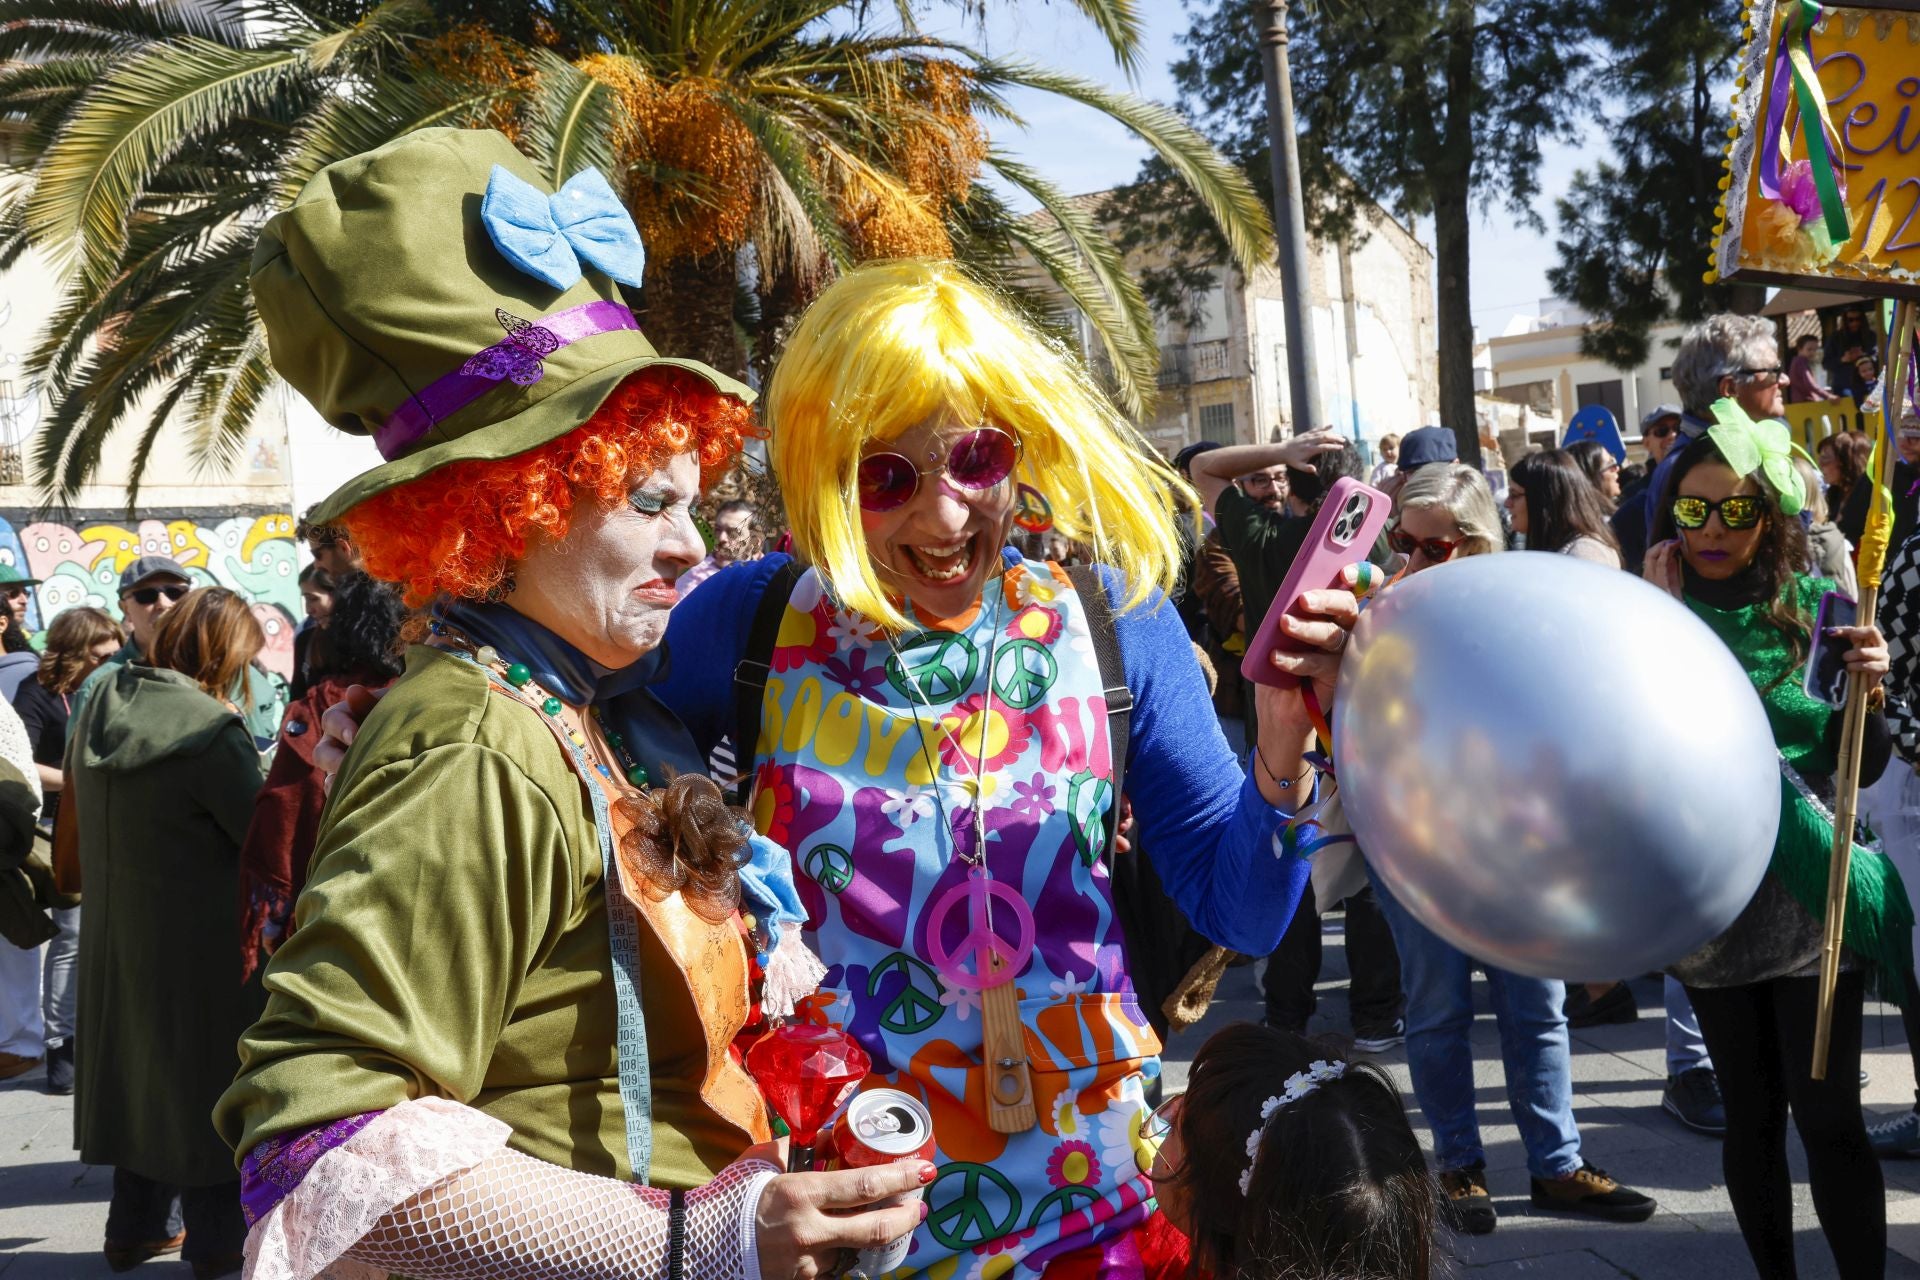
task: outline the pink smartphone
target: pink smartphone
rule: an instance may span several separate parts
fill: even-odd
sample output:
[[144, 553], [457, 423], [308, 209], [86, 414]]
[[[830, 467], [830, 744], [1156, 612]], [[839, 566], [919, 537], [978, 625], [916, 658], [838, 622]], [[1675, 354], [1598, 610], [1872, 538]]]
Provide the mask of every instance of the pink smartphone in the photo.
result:
[[1304, 592], [1339, 586], [1343, 569], [1367, 558], [1391, 516], [1392, 501], [1385, 493], [1345, 476], [1334, 483], [1273, 602], [1246, 649], [1241, 669], [1244, 676], [1254, 682], [1282, 688], [1297, 688], [1298, 680], [1275, 669], [1269, 659], [1272, 651], [1299, 652], [1304, 647], [1280, 631], [1280, 617], [1293, 609]]

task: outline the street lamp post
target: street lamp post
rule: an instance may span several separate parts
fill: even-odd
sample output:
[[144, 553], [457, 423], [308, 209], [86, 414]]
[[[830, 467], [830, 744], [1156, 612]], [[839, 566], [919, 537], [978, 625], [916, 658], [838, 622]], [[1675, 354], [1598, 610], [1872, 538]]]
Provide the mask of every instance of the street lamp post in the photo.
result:
[[1330, 426], [1320, 399], [1314, 339], [1308, 305], [1309, 256], [1287, 56], [1286, 0], [1253, 0], [1254, 17], [1261, 44], [1272, 170], [1275, 230], [1283, 294], [1283, 315], [1287, 343], [1290, 404], [1295, 432]]

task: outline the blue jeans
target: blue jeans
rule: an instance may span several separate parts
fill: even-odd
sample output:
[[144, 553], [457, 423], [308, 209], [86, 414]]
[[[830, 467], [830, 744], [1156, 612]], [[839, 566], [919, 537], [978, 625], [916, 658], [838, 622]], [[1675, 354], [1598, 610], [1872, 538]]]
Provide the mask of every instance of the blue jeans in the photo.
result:
[[1670, 975], [1664, 978], [1664, 999], [1666, 1014], [1666, 1047], [1668, 1075], [1676, 1077], [1686, 1071], [1698, 1068], [1712, 1069], [1713, 1065], [1689, 997], [1684, 986]]
[[1379, 904], [1390, 925], [1400, 957], [1406, 1005], [1407, 1056], [1415, 1095], [1433, 1133], [1435, 1166], [1443, 1172], [1485, 1163], [1485, 1154], [1475, 1114], [1475, 1090], [1470, 1032], [1473, 1022], [1472, 977], [1475, 967], [1485, 970], [1501, 1046], [1508, 1099], [1534, 1178], [1551, 1179], [1569, 1176], [1582, 1165], [1580, 1137], [1572, 1110], [1569, 1038], [1565, 1019], [1563, 982], [1519, 976], [1481, 964], [1436, 936], [1408, 913], [1368, 869]]

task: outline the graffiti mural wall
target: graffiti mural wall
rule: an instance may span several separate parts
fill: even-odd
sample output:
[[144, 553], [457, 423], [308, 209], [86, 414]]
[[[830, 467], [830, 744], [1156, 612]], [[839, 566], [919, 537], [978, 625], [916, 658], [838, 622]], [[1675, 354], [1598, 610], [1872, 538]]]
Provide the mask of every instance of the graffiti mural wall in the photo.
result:
[[36, 519], [32, 513], [0, 510], [0, 561], [42, 581], [29, 616], [29, 630], [39, 631], [63, 609], [89, 604], [119, 616], [117, 584], [120, 571], [141, 555], [168, 555], [185, 567], [197, 585], [222, 585], [248, 597], [267, 637], [260, 664], [284, 677], [292, 676], [294, 628], [303, 614], [298, 590], [294, 520], [287, 512], [226, 511], [188, 511], [170, 516], [149, 516], [129, 525], [121, 512], [90, 519], [86, 513], [70, 513], [62, 520]]

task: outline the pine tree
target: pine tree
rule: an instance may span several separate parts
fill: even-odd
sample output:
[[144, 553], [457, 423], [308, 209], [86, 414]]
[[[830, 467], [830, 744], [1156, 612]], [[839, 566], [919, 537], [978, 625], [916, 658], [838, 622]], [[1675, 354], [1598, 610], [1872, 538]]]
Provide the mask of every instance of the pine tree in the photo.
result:
[[[1442, 422], [1455, 433], [1463, 460], [1480, 457], [1473, 401], [1469, 233], [1474, 205], [1502, 208], [1519, 223], [1545, 229], [1533, 207], [1542, 142], [1574, 133], [1579, 84], [1586, 66], [1584, 6], [1538, 0], [1321, 0], [1290, 14], [1292, 75], [1310, 227], [1317, 235], [1356, 236], [1365, 201], [1376, 199], [1403, 216], [1432, 216], [1436, 242], [1439, 397]], [[1182, 107], [1264, 194], [1269, 188], [1262, 81], [1252, 8], [1245, 0], [1198, 0], [1174, 73]], [[1108, 217], [1130, 221], [1123, 242], [1182, 245], [1176, 261], [1143, 282], [1150, 299], [1164, 308], [1178, 306], [1208, 267], [1227, 258], [1186, 199], [1150, 161], [1134, 185], [1109, 204]]]
[[1583, 352], [1625, 369], [1639, 366], [1649, 356], [1651, 328], [1667, 320], [1692, 321], [1715, 311], [1755, 311], [1765, 298], [1762, 287], [1704, 283], [1704, 276], [1719, 197], [1720, 150], [1742, 26], [1738, 0], [1649, 0], [1641, 4], [1592, 6], [1593, 33], [1610, 54], [1589, 81], [1597, 100], [1625, 109], [1605, 113], [1615, 159], [1577, 173], [1567, 195], [1557, 201], [1559, 264], [1548, 272], [1553, 288], [1596, 318], [1581, 340]]

